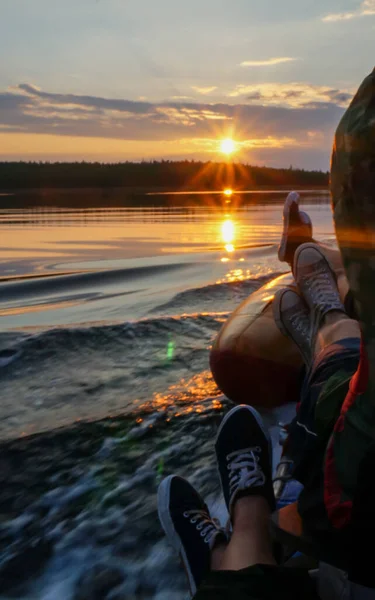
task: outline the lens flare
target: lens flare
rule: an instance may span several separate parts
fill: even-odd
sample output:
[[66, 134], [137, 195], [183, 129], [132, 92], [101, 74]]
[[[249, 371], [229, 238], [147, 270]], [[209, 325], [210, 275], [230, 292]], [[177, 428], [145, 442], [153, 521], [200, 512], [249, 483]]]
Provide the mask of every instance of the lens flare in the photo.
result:
[[171, 337], [169, 337], [169, 340], [167, 346], [167, 358], [169, 361], [173, 360], [175, 352], [175, 343]]

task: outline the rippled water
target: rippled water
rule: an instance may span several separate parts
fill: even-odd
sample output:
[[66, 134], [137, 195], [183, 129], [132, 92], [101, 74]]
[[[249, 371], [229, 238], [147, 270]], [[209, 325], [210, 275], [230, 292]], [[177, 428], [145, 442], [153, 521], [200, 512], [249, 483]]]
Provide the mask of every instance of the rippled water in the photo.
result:
[[[1, 393], [0, 428], [3, 441], [1, 452], [0, 598], [80, 599], [93, 598], [184, 598], [185, 580], [161, 533], [156, 514], [155, 491], [161, 476], [176, 471], [190, 478], [219, 515], [225, 518], [213, 456], [213, 441], [220, 418], [230, 404], [215, 387], [208, 369], [208, 349], [224, 321], [238, 304], [270, 278], [287, 269], [275, 257], [281, 230], [281, 205], [270, 200], [237, 208], [237, 200], [212, 204], [211, 196], [202, 198], [203, 206], [89, 210], [0, 210], [0, 377]], [[328, 242], [334, 236], [327, 196], [306, 194], [304, 203], [315, 224], [315, 236]], [[277, 415], [267, 415], [269, 426], [277, 424]]]

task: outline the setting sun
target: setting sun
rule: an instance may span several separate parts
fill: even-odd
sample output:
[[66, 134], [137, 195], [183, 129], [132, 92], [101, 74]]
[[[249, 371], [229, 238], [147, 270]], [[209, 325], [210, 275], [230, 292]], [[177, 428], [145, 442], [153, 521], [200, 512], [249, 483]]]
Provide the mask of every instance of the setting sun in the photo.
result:
[[225, 154], [229, 155], [235, 152], [236, 148], [236, 146], [235, 142], [231, 139], [225, 139], [221, 141], [220, 146], [220, 151]]

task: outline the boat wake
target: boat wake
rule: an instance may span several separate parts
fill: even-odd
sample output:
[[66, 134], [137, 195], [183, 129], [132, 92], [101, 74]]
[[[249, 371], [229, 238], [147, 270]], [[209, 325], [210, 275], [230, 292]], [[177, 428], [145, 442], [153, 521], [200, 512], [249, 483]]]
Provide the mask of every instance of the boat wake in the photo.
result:
[[[152, 309], [148, 317], [131, 322], [100, 323], [0, 333], [0, 383], [2, 390], [0, 429], [4, 440], [1, 446], [0, 499], [2, 522], [0, 529], [0, 598], [16, 597], [21, 599], [72, 600], [139, 598], [146, 600], [181, 600], [187, 596], [185, 578], [163, 536], [157, 516], [156, 489], [162, 477], [176, 471], [190, 480], [206, 498], [211, 509], [224, 522], [227, 517], [221, 496], [214, 456], [213, 444], [220, 420], [231, 403], [219, 393], [208, 369], [209, 346], [232, 309], [275, 274], [242, 281], [226, 282], [177, 293], [171, 300]], [[267, 424], [276, 428], [276, 416], [269, 415]]]

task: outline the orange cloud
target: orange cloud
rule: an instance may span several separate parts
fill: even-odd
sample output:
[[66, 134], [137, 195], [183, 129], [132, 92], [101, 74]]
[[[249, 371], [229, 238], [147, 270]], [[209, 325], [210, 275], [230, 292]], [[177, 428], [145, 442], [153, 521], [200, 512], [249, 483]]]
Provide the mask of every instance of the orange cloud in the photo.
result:
[[232, 98], [244, 96], [239, 103], [221, 103], [174, 101], [158, 103], [46, 92], [28, 84], [23, 84], [12, 90], [0, 92], [0, 155], [2, 159], [69, 160], [88, 160], [115, 161], [165, 158], [172, 159], [194, 158], [199, 159], [211, 158], [217, 150], [217, 140], [230, 136], [235, 140], [239, 151], [236, 157], [243, 160], [256, 157], [264, 164], [297, 164], [308, 164], [309, 156], [318, 164], [324, 164], [329, 152], [333, 132], [351, 95], [348, 91], [307, 84], [258, 84], [237, 86], [231, 94]]
[[295, 61], [299, 59], [296, 58], [288, 57], [275, 57], [277, 58], [272, 58], [264, 60], [252, 61], [243, 61], [240, 66], [247, 67], [255, 67], [272, 66]]
[[351, 90], [340, 90], [325, 86], [318, 86], [306, 83], [295, 83], [287, 84], [279, 83], [265, 83], [245, 85], [238, 85], [228, 96], [233, 97], [246, 96], [248, 101], [265, 106], [285, 106], [293, 108], [301, 108], [306, 107], [313, 103], [334, 103], [345, 108], [354, 94]]
[[[158, 141], [124, 140], [100, 138], [23, 133], [0, 133], [0, 157], [5, 156], [9, 158], [28, 158], [36, 156], [50, 156], [54, 159], [61, 157], [74, 160], [124, 160], [138, 158], [151, 158], [176, 155], [205, 154], [216, 153], [218, 148], [218, 140], [214, 138], [186, 138], [171, 141], [167, 140]], [[297, 146], [301, 144], [295, 138], [270, 136], [263, 138], [256, 138], [243, 140], [236, 143], [239, 151], [255, 148], [281, 148]]]
[[203, 95], [207, 95], [211, 93], [217, 89], [217, 86], [199, 87], [201, 86], [192, 86], [192, 89], [198, 93]]
[[375, 0], [364, 0], [361, 5], [356, 11], [341, 13], [335, 13], [329, 14], [322, 18], [322, 22], [334, 22], [350, 20], [367, 16], [375, 15]]

